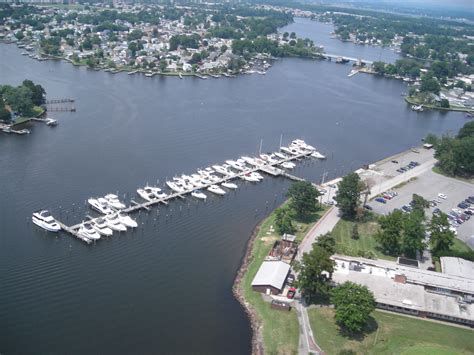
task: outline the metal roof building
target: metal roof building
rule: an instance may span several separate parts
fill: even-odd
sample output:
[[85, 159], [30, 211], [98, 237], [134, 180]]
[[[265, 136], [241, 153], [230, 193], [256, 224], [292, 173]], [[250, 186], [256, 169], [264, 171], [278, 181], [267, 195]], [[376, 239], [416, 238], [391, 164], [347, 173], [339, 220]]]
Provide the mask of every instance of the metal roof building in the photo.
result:
[[469, 261], [461, 258], [453, 257], [440, 257], [440, 262], [443, 274], [446, 274], [465, 278], [474, 279], [474, 262]]
[[261, 266], [254, 278], [252, 282], [252, 287], [254, 291], [260, 292], [268, 294], [276, 294], [280, 293], [283, 288], [285, 281], [290, 269], [290, 265], [282, 261], [264, 261]]

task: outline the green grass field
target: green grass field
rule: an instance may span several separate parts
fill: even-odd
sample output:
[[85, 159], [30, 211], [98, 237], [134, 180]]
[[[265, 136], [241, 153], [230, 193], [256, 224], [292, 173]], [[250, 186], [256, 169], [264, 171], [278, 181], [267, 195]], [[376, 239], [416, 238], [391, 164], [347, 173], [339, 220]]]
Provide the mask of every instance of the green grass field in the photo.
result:
[[372, 252], [377, 257], [381, 259], [394, 260], [397, 258], [381, 253], [376, 247], [377, 243], [374, 237], [375, 233], [379, 230], [379, 224], [375, 221], [371, 221], [358, 224], [359, 239], [355, 240], [351, 238], [352, 229], [355, 223], [350, 221], [343, 220], [341, 219], [336, 225], [331, 234], [336, 239], [336, 252], [342, 254], [355, 256], [359, 256], [359, 252]]
[[327, 308], [315, 308], [308, 310], [311, 325], [317, 342], [326, 354], [337, 354], [342, 350], [350, 349], [358, 354], [389, 354], [418, 355], [472, 354], [474, 347], [474, 332], [469, 329], [461, 328], [383, 312], [375, 311], [373, 315], [376, 325], [372, 331], [357, 339], [344, 336], [339, 332], [339, 328], [334, 321], [334, 310]]
[[[242, 284], [245, 299], [254, 307], [263, 324], [263, 334], [265, 346], [265, 353], [270, 354], [296, 354], [298, 349], [299, 329], [296, 313], [293, 309], [288, 312], [279, 310], [271, 309], [269, 303], [263, 301], [261, 294], [252, 290], [251, 283], [265, 257], [269, 252], [275, 240], [280, 238], [276, 231], [270, 231], [271, 226], [275, 227], [275, 217], [273, 212], [269, 217], [262, 222], [259, 232], [255, 240], [252, 252], [252, 260], [245, 275], [242, 280]], [[326, 209], [315, 214], [313, 220], [308, 223], [294, 222], [298, 229], [298, 238], [304, 235], [326, 210]]]

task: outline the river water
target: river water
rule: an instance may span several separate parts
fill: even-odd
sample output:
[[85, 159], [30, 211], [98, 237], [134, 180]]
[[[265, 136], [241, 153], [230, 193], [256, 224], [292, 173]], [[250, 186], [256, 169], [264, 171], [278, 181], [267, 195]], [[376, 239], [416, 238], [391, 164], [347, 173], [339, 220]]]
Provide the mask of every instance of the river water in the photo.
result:
[[240, 189], [223, 197], [209, 196], [206, 204], [187, 198], [136, 216], [140, 224], [137, 231], [124, 233], [88, 246], [63, 233], [56, 237], [37, 228], [30, 222], [31, 212], [46, 207], [68, 224], [80, 222], [89, 211], [85, 205], [86, 198], [117, 192], [128, 201], [136, 197], [134, 191], [147, 182], [162, 184], [167, 178], [242, 155], [256, 153], [262, 138], [264, 151], [277, 150], [281, 133], [285, 144], [295, 138], [303, 138], [330, 158], [325, 162], [305, 161], [293, 173], [318, 182], [325, 170], [331, 178], [414, 145], [429, 132], [440, 133], [457, 130], [464, 122], [462, 114], [433, 112], [413, 113], [399, 95], [407, 90], [403, 83], [362, 74], [347, 78], [350, 67], [329, 62], [292, 59], [279, 60], [265, 75], [240, 76], [233, 79], [210, 79], [134, 76], [97, 72], [55, 61], [39, 62], [20, 55], [21, 51], [14, 46], [2, 44], [0, 48], [0, 82], [16, 85], [26, 78], [45, 86], [49, 98], [75, 97], [77, 113], [50, 113], [60, 121], [56, 129], [37, 123], [31, 125], [32, 134], [26, 136], [0, 135], [0, 353], [106, 354], [159, 353], [245, 354], [250, 352], [251, 330], [243, 310], [232, 296], [231, 287], [249, 237], [255, 225], [283, 200], [289, 181], [267, 177], [261, 184], [239, 183]]

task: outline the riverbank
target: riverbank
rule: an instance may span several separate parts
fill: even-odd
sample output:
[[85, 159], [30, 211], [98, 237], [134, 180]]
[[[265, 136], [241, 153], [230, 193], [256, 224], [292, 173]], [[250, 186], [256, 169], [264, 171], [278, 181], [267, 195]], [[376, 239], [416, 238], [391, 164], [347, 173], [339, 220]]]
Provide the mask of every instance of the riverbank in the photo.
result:
[[437, 105], [429, 104], [423, 102], [414, 97], [409, 96], [405, 96], [405, 100], [408, 104], [413, 105], [422, 105], [423, 107], [424, 108], [437, 110], [444, 111], [450, 111], [459, 112], [474, 113], [474, 110], [470, 109], [466, 107], [459, 106], [455, 106], [451, 105], [451, 106], [447, 108], [438, 106]]
[[[295, 308], [286, 312], [270, 308], [270, 303], [264, 301], [261, 294], [252, 290], [251, 283], [262, 263], [277, 239], [281, 238], [274, 229], [275, 223], [275, 210], [270, 215], [258, 224], [250, 237], [242, 263], [234, 282], [233, 291], [234, 295], [244, 308], [251, 323], [252, 333], [252, 354], [298, 353], [299, 327]], [[323, 206], [308, 223], [295, 222], [297, 239], [300, 243], [306, 234], [329, 208]]]

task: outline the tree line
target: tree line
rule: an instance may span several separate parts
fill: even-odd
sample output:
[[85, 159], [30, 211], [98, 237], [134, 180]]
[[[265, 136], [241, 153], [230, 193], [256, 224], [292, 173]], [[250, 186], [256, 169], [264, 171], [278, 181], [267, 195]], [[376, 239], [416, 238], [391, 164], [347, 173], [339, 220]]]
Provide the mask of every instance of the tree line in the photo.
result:
[[[21, 116], [30, 116], [34, 114], [34, 107], [42, 105], [45, 103], [45, 97], [46, 93], [43, 87], [39, 84], [35, 84], [30, 80], [24, 80], [21, 85], [16, 87], [9, 85], [0, 86], [0, 119], [5, 120], [9, 120], [11, 116], [9, 111], [11, 111]], [[6, 108], [8, 104], [9, 109]]]

